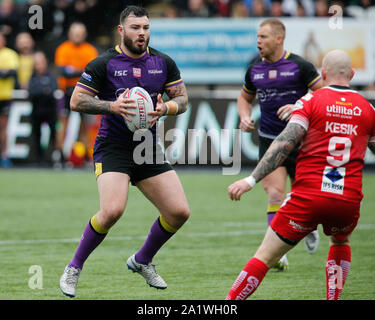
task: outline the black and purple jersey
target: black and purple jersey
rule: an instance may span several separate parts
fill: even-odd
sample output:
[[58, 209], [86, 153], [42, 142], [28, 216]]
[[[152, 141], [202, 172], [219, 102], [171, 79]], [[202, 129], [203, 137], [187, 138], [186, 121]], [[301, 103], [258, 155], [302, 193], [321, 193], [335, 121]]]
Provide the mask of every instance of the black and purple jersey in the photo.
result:
[[299, 56], [295, 54], [285, 51], [283, 57], [276, 62], [270, 63], [258, 56], [251, 62], [246, 73], [243, 88], [244, 91], [251, 94], [257, 94], [261, 111], [261, 115], [259, 127], [259, 135], [267, 138], [274, 139], [285, 127], [288, 122], [280, 120], [277, 114], [277, 110], [281, 107], [287, 104], [293, 104], [299, 99], [307, 93], [308, 89], [318, 82], [321, 78], [313, 65]]
[[[149, 47], [144, 55], [140, 58], [131, 58], [122, 51], [118, 44], [115, 48], [111, 48], [90, 62], [86, 67], [77, 84], [77, 86], [81, 87], [97, 95], [99, 99], [109, 101], [114, 101], [128, 88], [130, 89], [136, 86], [144, 88], [151, 96], [155, 108], [158, 93], [163, 94], [166, 88], [182, 83], [180, 72], [174, 61], [169, 56]], [[101, 121], [98, 136], [124, 142], [133, 142], [133, 133], [127, 127], [122, 116], [111, 114], [106, 114], [101, 116]], [[156, 126], [150, 129], [155, 136]]]

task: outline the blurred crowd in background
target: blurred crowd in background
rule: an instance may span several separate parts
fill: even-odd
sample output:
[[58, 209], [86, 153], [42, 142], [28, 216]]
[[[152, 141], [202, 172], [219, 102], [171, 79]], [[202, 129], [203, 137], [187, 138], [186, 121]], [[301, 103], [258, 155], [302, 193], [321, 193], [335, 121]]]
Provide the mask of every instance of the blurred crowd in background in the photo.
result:
[[[107, 48], [111, 47], [118, 41], [116, 29], [121, 11], [128, 5], [142, 5], [149, 10], [150, 18], [211, 18], [230, 17], [235, 18], [258, 17], [327, 17], [332, 15], [329, 8], [334, 5], [339, 5], [342, 9], [343, 16], [355, 19], [374, 16], [375, 0], [326, 1], [322, 0], [188, 0], [138, 1], [76, 0], [0, 0], [0, 167], [8, 167], [12, 165], [7, 154], [6, 137], [6, 125], [14, 89], [25, 90], [33, 106], [31, 119], [37, 162], [45, 161], [44, 151], [40, 144], [42, 123], [47, 123], [50, 128], [50, 148], [49, 157], [56, 163], [65, 164], [65, 159], [62, 150], [69, 110], [69, 99], [75, 84], [87, 63]], [[33, 29], [28, 26], [30, 15], [29, 8], [33, 5], [41, 6], [43, 14], [43, 29]], [[81, 154], [86, 154], [85, 160], [89, 161], [89, 139], [83, 116], [80, 141]], [[60, 91], [60, 97], [56, 96], [56, 91]]]
[[[99, 46], [109, 46], [113, 40], [113, 30], [117, 24], [119, 15], [124, 7], [131, 4], [142, 5], [149, 9], [151, 18], [160, 17], [167, 18], [192, 17], [233, 17], [237, 18], [244, 17], [284, 17], [288, 16], [299, 17], [326, 17], [330, 15], [329, 6], [338, 5], [342, 7], [344, 16], [349, 17], [360, 18], [375, 7], [375, 0], [350, 0], [346, 1], [306, 0], [171, 0], [157, 1], [153, 0], [143, 1], [69, 0], [0, 0], [0, 32], [6, 35], [9, 48], [15, 48], [15, 40], [18, 33], [24, 31], [30, 32], [33, 38], [38, 44], [47, 41], [51, 44], [61, 42], [67, 35], [67, 30], [70, 24], [75, 21], [82, 21], [88, 29], [88, 42], [94, 42]], [[29, 7], [35, 4], [41, 6], [43, 10], [43, 29], [29, 30], [27, 17]]]

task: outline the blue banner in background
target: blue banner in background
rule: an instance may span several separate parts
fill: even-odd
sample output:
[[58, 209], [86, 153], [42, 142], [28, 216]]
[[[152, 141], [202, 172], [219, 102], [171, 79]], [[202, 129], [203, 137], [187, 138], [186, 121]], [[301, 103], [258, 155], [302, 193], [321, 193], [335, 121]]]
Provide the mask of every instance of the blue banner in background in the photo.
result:
[[[198, 18], [182, 18], [178, 19], [151, 19], [151, 46], [171, 56], [176, 62], [181, 71], [184, 82], [188, 84], [232, 84], [241, 85], [249, 62], [257, 53], [256, 37], [259, 24], [266, 19], [254, 18], [233, 19], [228, 18], [202, 19]], [[286, 27], [285, 49], [301, 56], [314, 64], [319, 70], [324, 55], [332, 49], [344, 49], [351, 57], [355, 71], [355, 75], [352, 81], [352, 85], [367, 85], [374, 82], [375, 76], [375, 24], [373, 19], [361, 19], [343, 18], [342, 28], [332, 28], [330, 18], [285, 18], [281, 19]]]
[[213, 83], [242, 83], [246, 68], [251, 58], [257, 54], [256, 38], [257, 28], [259, 26], [250, 19], [239, 20], [225, 19], [187, 19], [169, 20], [151, 19], [151, 35], [150, 46], [167, 54], [174, 60], [181, 71], [184, 82], [188, 84]]

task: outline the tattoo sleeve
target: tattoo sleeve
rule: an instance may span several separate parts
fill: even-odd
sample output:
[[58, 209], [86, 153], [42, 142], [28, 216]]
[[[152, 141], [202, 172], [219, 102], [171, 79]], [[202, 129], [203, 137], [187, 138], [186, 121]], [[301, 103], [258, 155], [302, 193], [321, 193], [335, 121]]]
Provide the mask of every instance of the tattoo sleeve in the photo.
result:
[[100, 100], [94, 97], [84, 93], [79, 93], [80, 100], [77, 104], [77, 109], [76, 111], [84, 113], [97, 115], [98, 114], [109, 114], [110, 112], [110, 103], [111, 102], [107, 101]]
[[289, 154], [302, 139], [306, 132], [306, 131], [301, 125], [294, 123], [290, 123], [280, 134], [272, 143], [254, 170], [251, 175], [258, 181], [262, 180], [266, 176], [282, 164]]
[[176, 102], [178, 106], [178, 110], [177, 114], [181, 114], [185, 112], [187, 109], [188, 98], [186, 88], [184, 84], [183, 83], [175, 86], [170, 87], [165, 90], [166, 93], [170, 99]]

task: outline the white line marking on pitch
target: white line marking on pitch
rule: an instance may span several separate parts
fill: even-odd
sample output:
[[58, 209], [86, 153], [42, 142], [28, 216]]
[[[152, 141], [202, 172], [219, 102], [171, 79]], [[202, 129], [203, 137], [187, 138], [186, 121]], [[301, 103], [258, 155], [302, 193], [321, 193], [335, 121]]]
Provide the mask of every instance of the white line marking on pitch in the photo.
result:
[[[19, 245], [53, 243], [78, 243], [80, 240], [80, 238], [69, 238], [67, 239], [38, 239], [16, 240], [8, 240], [0, 241], [0, 245]], [[265, 230], [264, 229], [260, 230], [242, 231], [225, 232], [203, 233], [187, 233], [181, 234], [181, 236], [190, 237], [206, 237], [229, 236], [234, 236], [251, 235], [264, 234]], [[145, 239], [146, 236], [112, 236], [114, 237], [109, 236], [105, 241], [127, 241], [132, 240]]]
[[[255, 235], [265, 234], [265, 229], [265, 228], [247, 231], [236, 231], [222, 232], [200, 233], [182, 233], [178, 236], [193, 237], [213, 237], [232, 236]], [[0, 245], [6, 246], [7, 245], [19, 245], [53, 243], [78, 243], [80, 240], [80, 238], [71, 238], [65, 239], [37, 239], [15, 240], [6, 240], [0, 241]], [[109, 236], [105, 241], [125, 241], [134, 240], [145, 239], [146, 236]], [[375, 224], [361, 224], [357, 226], [356, 230], [375, 230]]]

